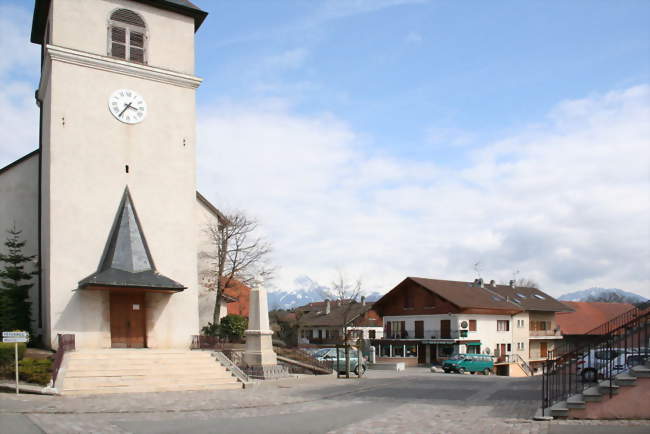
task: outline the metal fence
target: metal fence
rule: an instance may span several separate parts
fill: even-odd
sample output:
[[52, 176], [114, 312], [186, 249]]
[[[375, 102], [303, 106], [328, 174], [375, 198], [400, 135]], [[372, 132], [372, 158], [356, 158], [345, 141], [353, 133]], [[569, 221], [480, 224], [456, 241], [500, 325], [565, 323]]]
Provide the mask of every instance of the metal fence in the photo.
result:
[[596, 385], [609, 386], [609, 392], [611, 396], [617, 375], [627, 373], [633, 366], [645, 364], [649, 360], [650, 308], [635, 308], [594, 329], [586, 334], [585, 341], [561, 346], [549, 352], [543, 367], [542, 396], [542, 408], [544, 412], [557, 402], [564, 401], [572, 395], [579, 394]]

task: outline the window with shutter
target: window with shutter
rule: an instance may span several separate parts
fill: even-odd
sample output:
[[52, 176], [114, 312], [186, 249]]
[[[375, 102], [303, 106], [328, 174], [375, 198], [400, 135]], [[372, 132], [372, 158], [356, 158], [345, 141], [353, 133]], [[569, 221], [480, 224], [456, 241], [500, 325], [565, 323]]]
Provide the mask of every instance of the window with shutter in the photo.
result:
[[109, 24], [109, 36], [108, 55], [117, 58], [139, 63], [146, 63], [146, 26], [143, 19], [139, 15], [132, 11], [125, 9], [117, 9], [111, 14]]

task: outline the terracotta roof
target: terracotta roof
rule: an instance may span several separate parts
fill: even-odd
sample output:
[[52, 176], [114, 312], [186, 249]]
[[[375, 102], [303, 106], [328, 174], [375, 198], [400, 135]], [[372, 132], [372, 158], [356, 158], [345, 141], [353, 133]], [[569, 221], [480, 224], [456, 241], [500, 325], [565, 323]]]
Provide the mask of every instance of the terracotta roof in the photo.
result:
[[356, 302], [346, 303], [339, 303], [332, 301], [330, 305], [330, 313], [325, 315], [325, 301], [322, 308], [304, 314], [299, 321], [302, 326], [342, 326], [345, 321], [349, 323], [364, 313], [372, 308], [372, 303], [361, 304]]
[[561, 330], [563, 335], [573, 335], [584, 334], [594, 329], [604, 323], [634, 308], [632, 304], [624, 303], [590, 302], [572, 302], [566, 301], [564, 303], [574, 309], [574, 312], [561, 312], [556, 315], [556, 320]]
[[227, 309], [228, 314], [232, 314], [241, 315], [247, 317], [249, 316], [249, 310], [250, 288], [246, 285], [236, 280], [231, 280], [227, 287], [224, 290], [224, 295], [231, 297], [236, 300], [232, 302], [228, 302]]
[[[409, 279], [413, 282], [448, 301], [462, 309], [473, 308], [509, 310], [519, 310], [552, 311], [557, 312], [571, 310], [567, 306], [540, 290], [535, 288], [519, 287], [512, 288], [508, 285], [491, 285], [485, 282], [482, 288], [471, 282], [454, 281], [413, 277], [408, 277], [395, 288], [396, 289]], [[385, 295], [379, 302], [384, 299]]]

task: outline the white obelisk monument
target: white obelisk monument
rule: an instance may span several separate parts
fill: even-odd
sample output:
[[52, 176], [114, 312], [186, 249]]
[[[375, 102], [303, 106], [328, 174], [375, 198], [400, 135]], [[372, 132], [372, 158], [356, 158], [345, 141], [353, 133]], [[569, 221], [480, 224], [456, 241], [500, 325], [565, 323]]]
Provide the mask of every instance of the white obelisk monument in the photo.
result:
[[245, 332], [246, 338], [246, 349], [244, 355], [244, 362], [250, 367], [258, 367], [273, 366], [277, 365], [277, 358], [272, 345], [272, 336], [273, 332], [270, 328], [269, 322], [267, 294], [266, 290], [262, 287], [256, 287], [251, 289], [249, 303], [249, 319], [248, 328]]

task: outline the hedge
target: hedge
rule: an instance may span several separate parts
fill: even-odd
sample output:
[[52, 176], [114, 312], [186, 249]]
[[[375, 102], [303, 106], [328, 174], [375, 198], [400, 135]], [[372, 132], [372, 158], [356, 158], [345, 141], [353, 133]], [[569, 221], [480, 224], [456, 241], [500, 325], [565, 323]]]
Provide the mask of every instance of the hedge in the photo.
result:
[[[0, 343], [0, 366], [11, 365], [15, 364], [15, 354], [14, 343]], [[19, 360], [22, 360], [27, 347], [25, 343], [18, 343], [18, 356]]]

